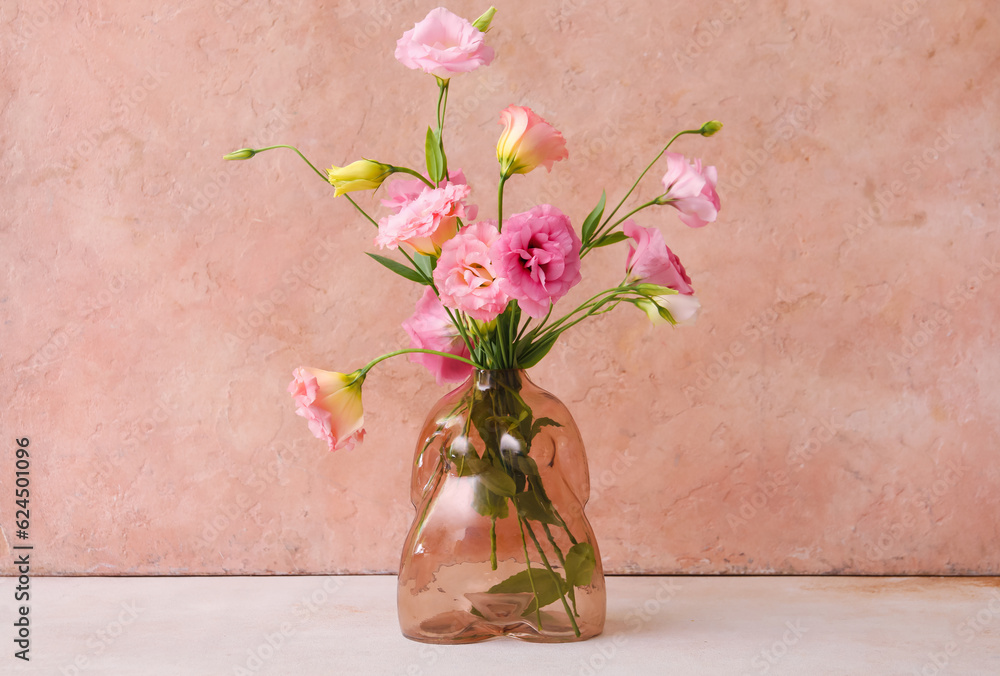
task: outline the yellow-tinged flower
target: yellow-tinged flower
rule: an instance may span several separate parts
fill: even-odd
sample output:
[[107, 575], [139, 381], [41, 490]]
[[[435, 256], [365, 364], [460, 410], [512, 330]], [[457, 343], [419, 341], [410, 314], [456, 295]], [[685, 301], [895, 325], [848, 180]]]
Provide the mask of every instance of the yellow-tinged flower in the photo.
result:
[[294, 379], [289, 385], [288, 390], [294, 397], [297, 407], [297, 414], [307, 419], [310, 429], [315, 436], [328, 442], [329, 450], [352, 449], [356, 442], [362, 441], [365, 433], [361, 392], [364, 379], [360, 370], [349, 374], [325, 371], [319, 369], [300, 367], [293, 372]]
[[654, 325], [661, 325], [667, 323], [678, 325], [688, 325], [694, 322], [700, 308], [700, 303], [694, 295], [672, 293], [634, 301], [635, 305], [645, 312], [647, 316]]
[[501, 174], [504, 179], [516, 173], [527, 173], [542, 164], [550, 172], [553, 163], [567, 158], [568, 153], [563, 135], [529, 108], [512, 105], [501, 112], [500, 124], [505, 125], [497, 145], [497, 158], [500, 164]]
[[387, 177], [393, 173], [393, 167], [369, 160], [359, 160], [343, 167], [334, 166], [328, 170], [328, 180], [335, 188], [335, 196], [339, 196], [347, 192], [374, 189], [378, 188]]

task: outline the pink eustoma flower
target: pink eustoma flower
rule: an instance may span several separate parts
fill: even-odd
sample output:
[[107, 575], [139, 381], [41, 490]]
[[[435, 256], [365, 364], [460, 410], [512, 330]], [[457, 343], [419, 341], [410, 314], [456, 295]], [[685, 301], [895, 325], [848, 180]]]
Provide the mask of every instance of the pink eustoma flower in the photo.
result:
[[297, 408], [297, 414], [306, 418], [310, 429], [315, 436], [328, 442], [329, 450], [350, 449], [363, 440], [365, 432], [361, 393], [363, 379], [358, 372], [346, 374], [311, 368], [300, 367], [293, 371], [294, 380], [289, 384], [288, 391], [293, 395]]
[[398, 40], [395, 52], [395, 58], [409, 68], [423, 71], [443, 79], [448, 79], [456, 74], [472, 71], [483, 65], [489, 65], [494, 58], [494, 50], [484, 44], [484, 33], [476, 28], [467, 20], [454, 14], [442, 7], [430, 11], [427, 16]]
[[[390, 199], [382, 199], [381, 204], [397, 213], [414, 200], [427, 188], [427, 184], [418, 179], [410, 180], [395, 180], [387, 184], [386, 190]], [[456, 185], [467, 185], [467, 180], [461, 168], [449, 170], [449, 183]], [[479, 210], [475, 205], [465, 205], [465, 219], [474, 220]]]
[[[414, 314], [403, 322], [403, 327], [411, 339], [410, 348], [430, 349], [445, 352], [468, 358], [469, 352], [456, 327], [450, 320], [444, 308], [432, 289], [428, 287], [416, 305]], [[461, 361], [427, 353], [411, 353], [408, 358], [413, 362], [421, 364], [434, 374], [438, 384], [462, 381], [470, 375], [473, 367]]]
[[463, 201], [471, 191], [470, 186], [447, 183], [443, 187], [434, 189], [427, 187], [416, 197], [404, 205], [398, 213], [385, 217], [379, 221], [379, 233], [373, 242], [381, 248], [395, 249], [405, 243], [419, 253], [438, 256], [442, 244], [456, 234], [458, 227], [458, 219], [467, 217]]
[[667, 171], [662, 180], [666, 192], [656, 202], [660, 204], [669, 204], [678, 210], [681, 221], [690, 227], [701, 227], [716, 220], [721, 204], [716, 190], [717, 178], [717, 169], [713, 166], [702, 168], [700, 158], [689, 162], [683, 155], [676, 153], [667, 153]]
[[529, 211], [511, 216], [504, 225], [502, 233], [491, 247], [490, 254], [496, 270], [502, 291], [512, 298], [517, 299], [523, 312], [531, 317], [540, 318], [545, 316], [551, 305], [565, 295], [581, 278], [579, 257], [581, 242], [567, 217], [555, 207], [545, 204], [533, 208]]
[[527, 173], [542, 164], [550, 172], [554, 162], [568, 158], [566, 143], [562, 134], [529, 108], [511, 105], [501, 112], [500, 121], [504, 128], [497, 145], [497, 158], [500, 164], [502, 176], [507, 177], [516, 173]]
[[435, 283], [440, 292], [440, 300], [444, 306], [461, 311], [478, 320], [486, 322], [491, 321], [504, 310], [509, 299], [496, 280], [497, 274], [490, 255], [490, 246], [501, 236], [493, 222], [479, 222], [462, 229], [456, 236], [443, 244], [441, 254], [434, 271]]
[[626, 264], [627, 282], [642, 282], [671, 288], [686, 296], [694, 293], [690, 283], [691, 281], [679, 259], [666, 245], [661, 232], [655, 228], [643, 228], [628, 219], [623, 225], [623, 233], [631, 238]]

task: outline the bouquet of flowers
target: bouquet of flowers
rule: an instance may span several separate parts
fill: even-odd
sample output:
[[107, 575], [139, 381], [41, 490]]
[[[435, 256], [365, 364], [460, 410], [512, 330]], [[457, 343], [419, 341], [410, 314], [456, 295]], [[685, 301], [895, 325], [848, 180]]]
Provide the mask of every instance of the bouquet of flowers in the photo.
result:
[[[599, 560], [581, 508], [587, 499], [584, 481], [571, 491], [545, 487], [551, 457], [542, 468], [540, 447], [560, 435], [576, 434], [556, 415], [539, 415], [545, 401], [527, 393], [522, 371], [542, 360], [564, 332], [589, 318], [624, 305], [640, 309], [655, 324], [686, 324], [694, 320], [700, 307], [687, 273], [656, 227], [640, 227], [631, 217], [652, 207], [671, 206], [684, 224], [697, 229], [717, 219], [716, 169], [667, 150], [681, 135], [713, 136], [722, 126], [717, 120], [674, 134], [615, 205], [608, 209], [605, 192], [577, 229], [561, 209], [545, 203], [521, 213], [504, 214], [504, 191], [510, 178], [568, 159], [564, 135], [529, 108], [511, 104], [498, 115], [503, 128], [496, 147], [498, 170], [496, 212], [482, 215], [468, 200], [472, 191], [460, 169], [450, 167], [443, 139], [451, 78], [490, 64], [495, 53], [485, 40], [496, 9], [491, 8], [472, 23], [439, 7], [402, 36], [394, 55], [405, 66], [432, 75], [437, 86], [437, 117], [425, 134], [426, 172], [365, 158], [321, 172], [294, 147], [246, 148], [224, 156], [237, 161], [274, 148], [291, 148], [377, 229], [373, 246], [398, 255], [367, 254], [387, 269], [425, 288], [411, 317], [403, 323], [412, 347], [380, 356], [349, 374], [298, 367], [289, 389], [312, 432], [332, 449], [350, 449], [364, 437], [361, 388], [369, 371], [383, 360], [403, 354], [427, 367], [440, 383], [474, 380], [474, 386], [458, 390], [429, 418], [418, 446], [414, 472], [414, 503], [426, 517], [443, 475], [472, 481], [471, 506], [489, 525], [489, 569], [498, 570], [498, 529], [521, 547], [510, 575], [480, 593], [469, 591], [471, 617], [498, 617], [497, 604], [488, 602], [491, 594], [514, 604], [499, 615], [530, 619], [536, 633], [553, 626], [580, 638], [577, 590], [590, 586]], [[555, 312], [555, 305], [582, 279], [581, 262], [593, 249], [627, 243], [621, 281], [564, 313]], [[641, 180], [662, 157], [666, 163], [661, 190], [621, 213]], [[378, 189], [385, 184], [384, 215], [376, 220], [349, 193]], [[417, 518], [411, 541], [429, 526]], [[542, 614], [550, 603], [564, 612]], [[569, 494], [567, 508], [554, 495]]]

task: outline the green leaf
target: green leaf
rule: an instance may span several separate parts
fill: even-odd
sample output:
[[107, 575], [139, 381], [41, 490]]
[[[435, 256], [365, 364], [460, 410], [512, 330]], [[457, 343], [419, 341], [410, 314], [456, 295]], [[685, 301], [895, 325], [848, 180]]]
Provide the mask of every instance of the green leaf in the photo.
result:
[[504, 519], [508, 517], [509, 511], [506, 498], [498, 495], [489, 490], [483, 482], [476, 482], [474, 490], [473, 501], [474, 509], [483, 516]]
[[426, 279], [418, 272], [408, 266], [386, 257], [371, 253], [366, 252], [368, 256], [380, 263], [388, 269], [409, 280], [424, 285], [428, 285]]
[[519, 515], [524, 518], [543, 523], [559, 525], [559, 522], [550, 503], [547, 499], [543, 501], [532, 491], [528, 491], [515, 496], [515, 504]]
[[547, 570], [538, 568], [530, 568], [518, 573], [490, 588], [487, 592], [499, 594], [533, 593], [532, 582], [534, 586], [535, 597], [523, 613], [524, 616], [535, 612], [536, 608], [542, 608], [559, 599], [566, 584], [562, 577], [557, 574], [554, 575]]
[[542, 417], [535, 420], [532, 426], [530, 435], [532, 440], [544, 426], [551, 426], [562, 427], [562, 425], [556, 421], [546, 417]]
[[586, 218], [582, 227], [582, 239], [585, 244], [589, 242], [596, 229], [598, 224], [603, 216], [606, 202], [606, 191], [602, 191], [602, 196], [598, 204]]
[[565, 558], [566, 582], [571, 586], [585, 586], [591, 583], [592, 575], [596, 565], [596, 558], [592, 545], [586, 542], [579, 542], [571, 547]]
[[441, 180], [444, 169], [444, 156], [441, 148], [440, 141], [435, 131], [430, 127], [428, 127], [425, 142], [425, 153], [428, 172], [431, 181], [436, 184]]
[[505, 472], [491, 465], [487, 464], [483, 471], [476, 475], [481, 483], [487, 487], [491, 492], [504, 497], [514, 497], [516, 490], [514, 479]]
[[620, 231], [609, 233], [603, 236], [593, 244], [593, 248], [608, 246], [619, 242], [628, 239], [627, 235]]
[[525, 475], [535, 476], [535, 477], [539, 476], [539, 470], [536, 462], [531, 458], [527, 456], [518, 456], [516, 459], [517, 467], [520, 472]]
[[424, 274], [426, 278], [431, 279], [433, 278], [433, 273], [436, 262], [435, 258], [422, 254], [416, 254], [414, 259], [417, 269]]

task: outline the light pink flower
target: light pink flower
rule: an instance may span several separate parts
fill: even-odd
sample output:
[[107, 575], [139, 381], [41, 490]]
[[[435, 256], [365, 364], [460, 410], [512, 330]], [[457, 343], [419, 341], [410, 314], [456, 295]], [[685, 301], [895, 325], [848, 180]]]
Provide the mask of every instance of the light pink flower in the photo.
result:
[[484, 34], [465, 19], [454, 14], [442, 7], [430, 11], [427, 16], [399, 38], [394, 57], [409, 68], [419, 70], [447, 79], [456, 74], [473, 71], [482, 65], [489, 65], [494, 57], [494, 50], [484, 44]]
[[630, 219], [623, 224], [623, 233], [631, 238], [626, 265], [628, 282], [641, 282], [672, 288], [681, 294], [690, 295], [694, 293], [690, 283], [691, 281], [679, 259], [666, 245], [661, 232], [655, 228], [644, 228], [637, 225]]
[[565, 140], [562, 134], [529, 108], [511, 105], [501, 112], [500, 121], [504, 128], [497, 145], [497, 158], [500, 164], [502, 176], [509, 176], [516, 173], [526, 173], [543, 164], [549, 172], [554, 162], [568, 158]]
[[542, 318], [548, 312], [550, 305], [565, 295], [581, 278], [579, 257], [581, 242], [567, 216], [551, 205], [545, 204], [533, 208], [529, 211], [511, 216], [504, 226], [500, 236], [491, 247], [490, 252], [502, 291], [512, 298], [517, 299], [523, 312], [531, 317]]
[[363, 380], [358, 372], [347, 374], [324, 371], [319, 369], [300, 367], [293, 371], [294, 380], [289, 384], [288, 391], [293, 395], [297, 408], [297, 414], [306, 418], [310, 429], [315, 436], [328, 442], [329, 450], [352, 449], [356, 442], [361, 442], [365, 435], [361, 391]]
[[463, 201], [472, 190], [466, 185], [459, 185], [448, 183], [444, 187], [435, 189], [425, 187], [421, 193], [402, 207], [399, 212], [381, 219], [379, 223], [379, 233], [373, 242], [381, 248], [395, 249], [401, 244], [407, 244], [416, 251], [428, 255], [439, 255], [441, 244], [455, 235], [458, 227], [457, 219], [467, 217]]
[[[427, 188], [427, 184], [417, 178], [410, 180], [395, 180], [387, 184], [386, 188], [389, 198], [380, 200], [382, 205], [393, 210], [393, 213], [397, 213], [408, 204], [418, 197]], [[449, 183], [456, 185], [467, 185], [467, 180], [461, 168], [449, 170]], [[478, 207], [474, 205], [465, 205], [465, 218], [471, 221], [475, 219], [478, 212]]]
[[[431, 288], [427, 286], [421, 299], [417, 302], [414, 314], [403, 322], [402, 326], [411, 339], [410, 347], [435, 350], [469, 358], [469, 352], [456, 327], [450, 320], [440, 301]], [[438, 384], [462, 381], [470, 375], [473, 367], [461, 361], [427, 353], [410, 353], [409, 359], [424, 366], [435, 375]]]
[[700, 302], [695, 295], [673, 294], [666, 294], [636, 301], [636, 305], [645, 312], [653, 324], [658, 325], [669, 323], [680, 325], [689, 325], [694, 323], [700, 310]]
[[669, 204], [678, 210], [681, 221], [690, 227], [701, 227], [716, 220], [721, 204], [716, 190], [717, 178], [717, 170], [713, 165], [702, 169], [700, 158], [689, 162], [683, 155], [676, 153], [667, 153], [667, 171], [662, 180], [666, 193], [656, 201], [660, 204]]
[[465, 227], [453, 238], [443, 244], [441, 254], [434, 272], [435, 284], [439, 290], [441, 303], [447, 307], [459, 310], [478, 320], [486, 322], [491, 321], [504, 310], [509, 299], [496, 280], [496, 271], [490, 256], [490, 247], [500, 235], [494, 223], [484, 221]]

